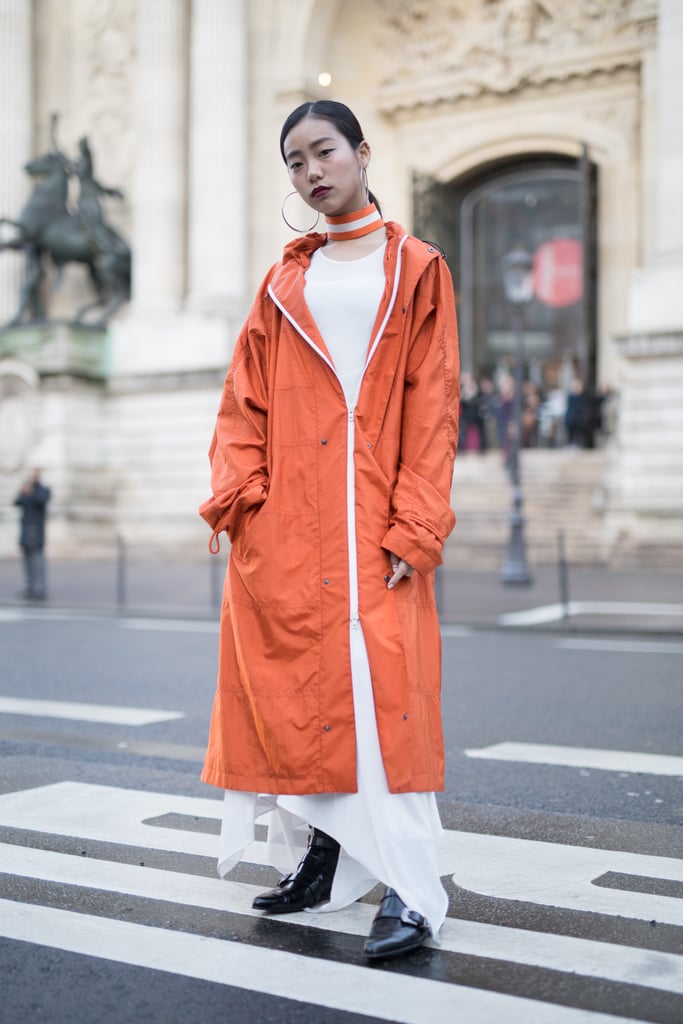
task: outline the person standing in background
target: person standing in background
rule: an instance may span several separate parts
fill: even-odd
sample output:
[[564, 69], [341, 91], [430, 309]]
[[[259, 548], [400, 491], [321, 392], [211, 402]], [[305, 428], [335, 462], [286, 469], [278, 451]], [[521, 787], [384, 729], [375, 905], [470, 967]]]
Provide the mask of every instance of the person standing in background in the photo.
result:
[[22, 550], [25, 580], [25, 588], [22, 595], [25, 599], [44, 600], [46, 595], [44, 545], [45, 547], [45, 525], [47, 506], [52, 492], [40, 482], [40, 470], [36, 468], [32, 470], [13, 503], [21, 509], [21, 522], [19, 544]]
[[567, 443], [574, 447], [588, 447], [587, 438], [590, 426], [590, 410], [588, 398], [586, 394], [583, 382], [580, 377], [575, 377], [572, 382], [571, 389], [568, 397], [565, 418], [565, 424], [567, 435]]

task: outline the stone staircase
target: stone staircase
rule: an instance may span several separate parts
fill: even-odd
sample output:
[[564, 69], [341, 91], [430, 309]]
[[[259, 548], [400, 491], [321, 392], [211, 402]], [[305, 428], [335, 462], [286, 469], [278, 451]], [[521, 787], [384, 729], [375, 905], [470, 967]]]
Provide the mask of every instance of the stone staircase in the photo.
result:
[[[587, 566], [606, 565], [611, 562], [613, 543], [604, 530], [602, 515], [602, 497], [606, 458], [603, 450], [588, 451], [567, 448], [524, 450], [521, 459], [521, 468], [527, 554], [531, 565], [551, 564], [558, 560], [558, 533], [563, 530], [566, 556], [570, 564]], [[511, 503], [511, 485], [499, 450], [483, 454], [471, 453], [458, 454], [451, 500], [457, 516], [457, 524], [446, 546], [445, 562], [448, 567], [463, 567], [490, 570], [502, 566], [509, 533], [509, 518]]]

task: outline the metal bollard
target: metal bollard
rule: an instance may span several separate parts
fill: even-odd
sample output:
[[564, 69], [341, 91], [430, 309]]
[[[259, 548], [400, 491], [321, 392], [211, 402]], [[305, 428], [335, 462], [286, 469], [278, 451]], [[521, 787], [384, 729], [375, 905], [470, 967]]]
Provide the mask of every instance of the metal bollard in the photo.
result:
[[434, 591], [437, 614], [439, 621], [442, 621], [445, 610], [444, 607], [444, 582], [443, 571], [441, 567], [437, 567], [434, 572]]
[[568, 565], [566, 557], [564, 530], [558, 529], [558, 562], [559, 576], [560, 600], [563, 610], [563, 619], [568, 620], [570, 616], [569, 587], [568, 572]]
[[116, 586], [117, 609], [119, 613], [124, 611], [126, 604], [126, 548], [123, 536], [119, 533], [116, 538], [117, 544], [117, 563]]
[[211, 608], [215, 610], [219, 609], [221, 605], [221, 571], [224, 567], [223, 561], [219, 555], [210, 554], [209, 571], [210, 569], [210, 592]]

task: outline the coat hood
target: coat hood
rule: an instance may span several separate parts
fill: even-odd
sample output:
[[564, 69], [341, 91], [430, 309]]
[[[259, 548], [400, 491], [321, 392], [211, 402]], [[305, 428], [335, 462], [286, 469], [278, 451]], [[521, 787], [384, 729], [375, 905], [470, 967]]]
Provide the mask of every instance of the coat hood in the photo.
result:
[[[401, 248], [403, 286], [404, 294], [412, 294], [429, 263], [445, 255], [433, 243], [422, 241], [408, 234], [400, 223], [393, 221], [386, 221], [384, 225], [386, 230], [387, 238], [385, 265], [388, 275], [392, 275], [397, 263], [399, 250]], [[270, 271], [267, 280], [276, 291], [283, 285], [286, 293], [302, 273], [307, 270], [314, 252], [326, 243], [327, 235], [323, 233], [313, 232], [292, 240], [284, 248], [282, 258]]]
[[[312, 232], [294, 239], [285, 245], [279, 265], [285, 266], [292, 261], [299, 263], [302, 267], [307, 268], [313, 253], [325, 244], [328, 238], [327, 234], [319, 232]], [[396, 221], [386, 221], [384, 225], [387, 233], [387, 248], [394, 248], [407, 233], [405, 229]], [[424, 260], [421, 270], [431, 259], [441, 254], [432, 243], [423, 243], [416, 239], [411, 237], [407, 240], [415, 245], [416, 251], [424, 250]]]

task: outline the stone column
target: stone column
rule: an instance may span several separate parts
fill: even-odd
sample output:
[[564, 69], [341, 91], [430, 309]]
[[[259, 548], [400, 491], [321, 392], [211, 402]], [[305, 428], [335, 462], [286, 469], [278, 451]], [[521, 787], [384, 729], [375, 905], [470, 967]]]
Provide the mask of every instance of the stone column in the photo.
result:
[[640, 558], [669, 567], [683, 563], [683, 454], [679, 443], [683, 426], [683, 201], [681, 182], [683, 178], [683, 60], [683, 7], [679, 0], [659, 0], [655, 82], [656, 102], [644, 108], [656, 110], [656, 126], [644, 125], [645, 138], [656, 138], [655, 173], [643, 181], [644, 190], [654, 187], [655, 195], [646, 192], [646, 208], [654, 213], [654, 232], [644, 266], [636, 272], [630, 297], [629, 333], [616, 341], [621, 360], [618, 428], [611, 452], [611, 466], [607, 476], [607, 522], [618, 540], [617, 551], [626, 563], [636, 558], [639, 549], [647, 553]]
[[[0, 152], [2, 156], [0, 167], [0, 216], [18, 217], [28, 193], [28, 185], [23, 165], [31, 157], [33, 120], [32, 85], [31, 4], [25, 0], [0, 0], [0, 94], [2, 101], [0, 116]], [[24, 255], [6, 251], [0, 254], [0, 325], [4, 324], [16, 313], [24, 264]], [[2, 239], [15, 235], [14, 229], [2, 228]]]
[[659, 0], [658, 51], [659, 55], [658, 78], [658, 163], [657, 230], [656, 255], [659, 261], [675, 261], [683, 264], [683, 192], [681, 185], [683, 178], [683, 62], [683, 4], [678, 0]]
[[198, 313], [241, 315], [247, 278], [247, 254], [246, 250], [248, 203], [246, 178], [247, 156], [246, 34], [244, 0], [193, 0], [191, 38], [189, 194], [189, 309]]
[[186, 0], [145, 0], [137, 4], [135, 94], [135, 131], [136, 165], [134, 185], [133, 242], [133, 312], [171, 312], [179, 308], [185, 294], [185, 218], [186, 52], [188, 33]]
[[656, 88], [657, 122], [655, 135], [657, 142], [655, 187], [656, 193], [651, 208], [655, 215], [655, 233], [652, 259], [636, 276], [630, 302], [630, 327], [636, 330], [667, 330], [683, 328], [683, 206], [683, 135], [681, 128], [683, 117], [683, 6], [679, 0], [659, 0], [658, 13]]

